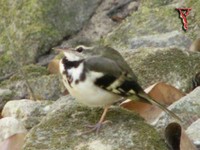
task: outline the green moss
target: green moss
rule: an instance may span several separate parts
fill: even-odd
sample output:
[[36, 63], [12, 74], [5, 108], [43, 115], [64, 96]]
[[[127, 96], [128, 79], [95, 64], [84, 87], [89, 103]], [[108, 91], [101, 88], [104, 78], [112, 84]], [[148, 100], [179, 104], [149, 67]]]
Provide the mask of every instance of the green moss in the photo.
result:
[[195, 40], [196, 38], [200, 36], [200, 12], [199, 14], [200, 6], [200, 1], [196, 0], [198, 1], [185, 1], [184, 7], [185, 6], [187, 8], [192, 8], [192, 9], [189, 14], [187, 18], [188, 24], [188, 29], [187, 33], [191, 38], [191, 39]]
[[[5, 0], [1, 0], [0, 3], [1, 8], [0, 11], [2, 18], [0, 22], [1, 35], [0, 42], [5, 44], [6, 51], [9, 50], [9, 51], [14, 49], [15, 56], [17, 61], [23, 63], [21, 64], [34, 63], [37, 59], [37, 57], [42, 55], [49, 51], [49, 49], [60, 42], [65, 36], [70, 36], [80, 30], [84, 23], [88, 20], [98, 4], [97, 0], [90, 0], [84, 1], [76, 0], [72, 1], [68, 0], [67, 1], [63, 0], [42, 0], [44, 1], [36, 0], [31, 0], [27, 2], [20, 0], [16, 2], [12, 3]], [[10, 38], [14, 48], [9, 47], [10, 44], [7, 38], [7, 34], [10, 36]], [[5, 24], [7, 33], [5, 35], [4, 22]], [[81, 20], [76, 18], [81, 15]], [[90, 5], [90, 9], [88, 9], [88, 5]]]
[[12, 96], [13, 98], [14, 92], [10, 92], [10, 93], [5, 94], [2, 96], [1, 94], [1, 100], [6, 101], [11, 100]]
[[[44, 75], [48, 75], [49, 73], [47, 69], [46, 68], [46, 67], [30, 64], [30, 65], [23, 66], [21, 69], [22, 69], [26, 79], [28, 79], [28, 80], [43, 76]], [[15, 70], [16, 70], [13, 75], [8, 79], [10, 80], [5, 80], [0, 83], [0, 86], [3, 87], [4, 87], [11, 84], [16, 81], [24, 80], [24, 76], [22, 75], [21, 71], [17, 70], [17, 66], [16, 65]], [[9, 63], [11, 62], [9, 61], [8, 61]]]
[[168, 5], [173, 3], [173, 0], [161, 0], [163, 1], [157, 0], [142, 0], [142, 2], [141, 0], [142, 4], [150, 8], [154, 7], [155, 8], [156, 7]]
[[[47, 69], [46, 68], [46, 67], [36, 65], [30, 64], [32, 65], [27, 65], [21, 68], [23, 71], [23, 72], [27, 79], [29, 79], [29, 80], [33, 78], [40, 77], [44, 75], [48, 75], [49, 73]], [[17, 74], [15, 74], [11, 77], [9, 82], [11, 82], [19, 80], [23, 80], [24, 78], [24, 77], [21, 73], [19, 70]]]
[[195, 53], [183, 51], [175, 48], [170, 49], [166, 48], [162, 49], [149, 48], [147, 49], [141, 49], [132, 55], [130, 55], [130, 52], [124, 54], [124, 56], [132, 68], [138, 78], [138, 79], [140, 83], [144, 87], [146, 87], [156, 83], [157, 82], [165, 82], [170, 84], [184, 91], [188, 91], [190, 87], [191, 78], [200, 70], [200, 54], [197, 52]]
[[[75, 102], [71, 102], [67, 99], [64, 105], [62, 103], [61, 107], [55, 110], [44, 119], [43, 119], [41, 123], [35, 127], [30, 131], [26, 140], [24, 149], [30, 148], [45, 149], [62, 149], [79, 147], [79, 149], [89, 149], [89, 144], [95, 141], [99, 141], [104, 145], [112, 145], [112, 149], [139, 149], [150, 150], [148, 149], [161, 150], [159, 149], [165, 150], [166, 146], [163, 140], [159, 136], [157, 132], [150, 126], [144, 123], [144, 121], [133, 113], [125, 110], [123, 110], [117, 107], [110, 109], [107, 115], [106, 119], [111, 120], [113, 123], [105, 125], [98, 135], [92, 133], [80, 136], [76, 135], [84, 131], [85, 131], [84, 125], [89, 123], [94, 124], [97, 122], [102, 112], [102, 109], [89, 109], [86, 107], [81, 107], [76, 105]], [[37, 142], [30, 142], [35, 141]]]
[[13, 73], [17, 70], [17, 66], [12, 59], [12, 57], [8, 54], [2, 54], [4, 55], [0, 56], [0, 77], [2, 77], [8, 74]]
[[106, 44], [110, 45], [115, 48], [120, 49], [127, 49], [129, 45], [129, 43], [131, 39], [139, 36], [148, 35], [152, 35], [169, 32], [176, 30], [181, 30], [181, 25], [180, 21], [178, 17], [178, 13], [175, 11], [175, 7], [168, 6], [156, 8], [151, 8], [143, 6], [140, 10], [135, 13], [134, 13], [129, 17], [118, 27], [110, 34], [105, 38]]
[[23, 69], [25, 74], [31, 74], [35, 76], [33, 77], [37, 76], [48, 75], [49, 74], [47, 69], [46, 68], [46, 67], [35, 65], [32, 64], [30, 65], [25, 66], [21, 69]]

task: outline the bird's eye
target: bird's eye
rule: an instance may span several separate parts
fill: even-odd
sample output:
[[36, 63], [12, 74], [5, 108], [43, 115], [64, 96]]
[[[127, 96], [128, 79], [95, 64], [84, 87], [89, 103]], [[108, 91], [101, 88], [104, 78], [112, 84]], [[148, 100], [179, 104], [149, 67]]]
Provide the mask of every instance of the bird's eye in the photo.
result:
[[83, 47], [79, 47], [75, 50], [80, 53], [84, 50]]

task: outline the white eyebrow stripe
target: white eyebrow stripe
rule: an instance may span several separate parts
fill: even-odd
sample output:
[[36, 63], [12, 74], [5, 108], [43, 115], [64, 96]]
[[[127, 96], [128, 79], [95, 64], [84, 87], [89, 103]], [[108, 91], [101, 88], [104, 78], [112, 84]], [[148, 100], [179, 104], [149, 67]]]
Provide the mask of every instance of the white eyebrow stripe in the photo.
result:
[[84, 49], [93, 49], [95, 47], [89, 47], [82, 45], [77, 46], [75, 49], [79, 49], [77, 48], [82, 47]]

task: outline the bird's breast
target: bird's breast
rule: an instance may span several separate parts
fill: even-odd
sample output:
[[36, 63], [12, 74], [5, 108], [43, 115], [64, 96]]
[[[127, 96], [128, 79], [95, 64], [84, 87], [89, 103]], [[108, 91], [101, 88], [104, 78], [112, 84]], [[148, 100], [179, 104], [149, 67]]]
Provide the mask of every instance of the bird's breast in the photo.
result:
[[121, 97], [117, 95], [107, 91], [99, 87], [94, 84], [97, 79], [103, 76], [103, 73], [91, 71], [85, 71], [84, 64], [85, 63], [81, 63], [78, 67], [74, 68], [73, 67], [69, 69], [65, 70], [64, 66], [61, 63], [60, 70], [61, 74], [62, 72], [63, 82], [64, 84], [67, 89], [71, 95], [77, 99], [80, 102], [86, 105], [93, 107], [103, 107], [109, 105], [110, 105], [115, 102]]

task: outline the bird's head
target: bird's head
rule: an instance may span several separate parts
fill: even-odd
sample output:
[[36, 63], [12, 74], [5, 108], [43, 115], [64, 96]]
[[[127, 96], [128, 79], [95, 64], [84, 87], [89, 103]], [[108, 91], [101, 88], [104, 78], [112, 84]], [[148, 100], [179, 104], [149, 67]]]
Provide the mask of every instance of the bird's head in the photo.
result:
[[94, 47], [89, 47], [82, 45], [78, 45], [80, 46], [76, 46], [75, 48], [64, 48], [60, 47], [52, 48], [58, 51], [63, 52], [66, 58], [71, 61], [77, 61], [83, 59], [85, 59], [87, 56], [92, 54]]

